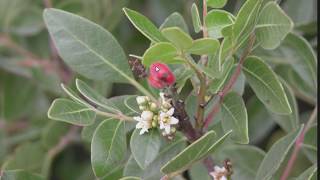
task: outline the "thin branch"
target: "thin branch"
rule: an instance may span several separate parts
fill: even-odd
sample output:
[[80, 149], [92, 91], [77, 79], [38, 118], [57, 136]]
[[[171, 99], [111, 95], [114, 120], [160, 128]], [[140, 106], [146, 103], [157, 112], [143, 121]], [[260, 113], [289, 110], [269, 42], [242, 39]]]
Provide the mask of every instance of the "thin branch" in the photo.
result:
[[0, 44], [1, 44], [8, 48], [12, 49], [21, 55], [30, 59], [32, 59], [39, 60], [40, 58], [38, 56], [27, 50], [21, 46], [20, 46], [13, 41], [12, 40], [7, 34], [5, 34], [1, 33], [0, 36]]
[[306, 132], [308, 131], [315, 120], [317, 115], [317, 106], [316, 106], [313, 111], [306, 125], [303, 129], [301, 133], [298, 137], [295, 143], [294, 149], [292, 153], [285, 169], [281, 177], [281, 180], [287, 180], [289, 176], [296, 161], [298, 155], [303, 143]]
[[61, 138], [57, 145], [56, 145], [49, 150], [46, 157], [42, 170], [42, 175], [45, 175], [43, 176], [48, 177], [52, 162], [55, 156], [65, 149], [68, 145], [75, 141], [76, 138], [75, 138], [79, 129], [79, 127], [75, 126], [71, 126], [71, 127], [67, 134]]
[[210, 124], [214, 117], [218, 112], [221, 104], [225, 95], [230, 91], [241, 73], [241, 69], [244, 62], [247, 57], [251, 52], [255, 40], [255, 36], [253, 33], [249, 38], [249, 44], [247, 48], [245, 50], [240, 58], [239, 62], [236, 68], [236, 71], [234, 72], [226, 86], [218, 93], [219, 99], [219, 101], [217, 102], [209, 113], [206, 119], [205, 120], [203, 128], [205, 129], [208, 128], [209, 124]]
[[207, 15], [207, 3], [206, 1], [208, 0], [203, 0], [203, 15], [202, 13], [203, 17], [202, 15], [203, 21], [202, 19], [203, 23], [202, 22], [203, 26], [202, 28], [203, 32], [203, 37], [205, 37], [203, 38], [208, 37], [208, 32], [207, 27], [205, 21], [205, 19]]
[[51, 0], [43, 0], [44, 6], [47, 8], [51, 8], [52, 6], [52, 4]]
[[187, 138], [189, 142], [192, 142], [199, 138], [201, 135], [195, 130], [190, 122], [190, 119], [186, 111], [185, 110], [185, 106], [183, 101], [178, 99], [178, 97], [177, 90], [175, 86], [170, 86], [169, 88], [169, 92], [172, 97], [172, 102], [173, 106], [175, 109], [175, 115], [179, 120], [179, 126], [180, 128]]

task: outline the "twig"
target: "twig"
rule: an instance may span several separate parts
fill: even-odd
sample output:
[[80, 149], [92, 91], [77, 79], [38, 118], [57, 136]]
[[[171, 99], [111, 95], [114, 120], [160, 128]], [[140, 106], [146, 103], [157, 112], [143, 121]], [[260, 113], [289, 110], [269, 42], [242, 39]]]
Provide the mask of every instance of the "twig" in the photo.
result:
[[57, 154], [58, 154], [67, 147], [70, 143], [74, 142], [78, 129], [80, 128], [76, 126], [72, 126], [66, 135], [61, 138], [57, 145], [56, 145], [49, 150], [47, 154], [46, 159], [43, 166], [42, 171], [42, 175], [45, 175], [43, 176], [48, 177], [50, 168], [52, 163], [52, 161]]
[[248, 46], [245, 50], [240, 58], [239, 62], [236, 68], [236, 71], [234, 72], [226, 86], [218, 93], [219, 99], [219, 101], [217, 102], [209, 113], [206, 119], [205, 120], [203, 128], [205, 129], [208, 128], [208, 127], [210, 123], [218, 112], [221, 104], [225, 95], [230, 91], [237, 80], [241, 72], [241, 69], [244, 62], [247, 57], [251, 52], [255, 39], [255, 35], [253, 33], [249, 38], [249, 44]]
[[0, 36], [0, 44], [1, 44], [7, 47], [8, 48], [15, 50], [17, 52], [23, 56], [27, 57], [27, 58], [39, 60], [40, 58], [31, 52], [20, 46], [14, 42], [13, 42], [11, 38], [6, 34], [1, 33]]
[[214, 171], [214, 163], [212, 158], [210, 157], [208, 157], [204, 159], [203, 162], [203, 163], [207, 169], [208, 172], [210, 172]]
[[51, 8], [52, 7], [52, 3], [51, 0], [43, 0], [43, 2], [46, 8]]
[[184, 134], [185, 134], [189, 142], [192, 142], [199, 138], [201, 135], [198, 133], [196, 131], [193, 127], [191, 123], [190, 124], [190, 119], [186, 111], [185, 110], [184, 102], [183, 101], [178, 99], [178, 97], [177, 90], [175, 86], [171, 86], [170, 88], [169, 86], [169, 92], [172, 97], [172, 102], [173, 106], [175, 109], [175, 115], [179, 120], [179, 126]]
[[294, 149], [292, 153], [285, 169], [281, 177], [281, 180], [287, 180], [290, 174], [296, 160], [303, 143], [306, 132], [309, 130], [312, 124], [316, 118], [317, 114], [317, 106], [316, 106], [313, 111], [306, 125], [303, 129], [299, 136], [298, 137], [295, 143]]

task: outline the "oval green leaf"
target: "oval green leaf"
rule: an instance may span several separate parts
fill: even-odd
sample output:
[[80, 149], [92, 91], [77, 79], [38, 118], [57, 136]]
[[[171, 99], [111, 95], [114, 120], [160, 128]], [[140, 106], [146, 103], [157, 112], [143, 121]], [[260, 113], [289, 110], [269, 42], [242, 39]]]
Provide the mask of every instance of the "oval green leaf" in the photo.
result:
[[130, 146], [132, 154], [139, 166], [143, 169], [145, 169], [149, 164], [153, 162], [157, 156], [160, 149], [161, 142], [160, 135], [157, 130], [152, 130], [148, 133], [141, 135], [139, 134], [140, 130], [135, 130], [132, 135], [131, 138], [130, 142]]
[[207, 0], [207, 5], [212, 8], [222, 8], [226, 5], [227, 1], [228, 0]]
[[209, 54], [213, 54], [218, 50], [219, 46], [220, 45], [218, 40], [210, 38], [203, 38], [195, 40], [194, 40], [191, 48], [186, 51], [192, 54], [200, 55]]
[[113, 112], [117, 112], [117, 111], [107, 100], [107, 99], [98, 93], [93, 89], [89, 86], [83, 81], [79, 79], [76, 79], [76, 86], [79, 92], [87, 99], [93, 103], [109, 111]]
[[256, 33], [257, 39], [262, 47], [266, 49], [273, 49], [280, 45], [281, 42], [292, 29], [294, 25], [292, 21], [279, 6], [276, 2], [271, 1], [265, 5], [261, 12], [259, 16], [258, 22], [256, 26]]
[[97, 177], [102, 177], [106, 176], [112, 172], [112, 170], [124, 160], [127, 149], [125, 126], [123, 121], [112, 119], [106, 120], [98, 126], [93, 136], [91, 147], [91, 162], [94, 172]]
[[235, 141], [236, 142], [243, 144], [248, 144], [249, 142], [248, 127], [248, 121], [247, 112], [243, 99], [238, 95], [234, 92], [230, 92], [224, 97], [222, 105], [221, 104], [222, 110], [222, 126], [225, 132], [232, 130], [231, 139]]
[[168, 174], [181, 172], [185, 170], [193, 164], [197, 162], [215, 151], [217, 147], [219, 147], [229, 135], [232, 132], [230, 131], [227, 133], [222, 137], [220, 139], [216, 139], [216, 133], [213, 131], [208, 131], [207, 133], [197, 140], [191, 144], [185, 149], [172, 159], [166, 164], [161, 168], [161, 172]]
[[192, 45], [192, 41], [193, 41], [191, 37], [186, 33], [184, 31], [177, 27], [167, 27], [169, 28], [165, 28], [161, 31], [164, 37], [166, 38], [178, 48], [182, 50], [190, 48]]
[[151, 41], [154, 42], [160, 42], [167, 41], [163, 36], [156, 26], [146, 17], [138, 12], [127, 8], [123, 8], [123, 10], [125, 13], [127, 17], [135, 27], [138, 30], [146, 37]]
[[133, 77], [128, 64], [127, 59], [121, 47], [112, 34], [107, 31], [98, 25], [88, 20], [81, 17], [61, 10], [53, 9], [46, 9], [43, 14], [46, 25], [60, 55], [63, 59], [73, 70], [90, 79], [97, 80], [105, 80], [111, 77], [113, 82], [131, 82]]
[[148, 67], [153, 63], [157, 61], [170, 64], [173, 63], [177, 63], [177, 61], [173, 59], [176, 57], [177, 57], [178, 53], [176, 48], [170, 43], [164, 42], [160, 42], [162, 43], [158, 43], [152, 46], [148, 49], [146, 51], [143, 56], [143, 58], [142, 63], [146, 66]]
[[176, 12], [173, 13], [166, 18], [164, 22], [163, 22], [159, 28], [161, 30], [168, 27], [177, 27], [181, 29], [186, 33], [189, 33], [188, 27], [183, 17], [180, 13]]
[[268, 109], [275, 113], [282, 114], [290, 114], [292, 111], [289, 104], [288, 100], [282, 85], [275, 74], [270, 67], [257, 57], [249, 56], [245, 61], [242, 68], [247, 80], [247, 81], [257, 96], [265, 105]]
[[256, 180], [269, 180], [275, 174], [291, 148], [295, 142], [295, 141], [300, 134], [303, 128], [303, 125], [301, 128], [297, 129], [289, 134], [283, 137], [273, 144], [269, 151], [268, 151], [266, 155], [261, 163], [257, 172]]
[[81, 126], [86, 126], [91, 125], [94, 121], [96, 114], [92, 109], [86, 106], [67, 99], [59, 98], [54, 100], [50, 107], [48, 111], [48, 116], [49, 118], [54, 120], [61, 121]]
[[194, 2], [191, 7], [192, 23], [193, 23], [194, 31], [197, 33], [201, 31], [202, 27], [202, 26], [199, 13], [197, 5]]
[[3, 180], [43, 180], [46, 179], [38, 175], [30, 173], [30, 172], [23, 170], [9, 170], [7, 171], [3, 171], [3, 173], [1, 177], [0, 178]]
[[209, 12], [205, 18], [205, 22], [208, 30], [209, 36], [210, 37], [216, 39], [223, 37], [221, 32], [223, 28], [233, 24], [234, 20], [234, 16], [228, 12], [227, 11], [214, 9]]

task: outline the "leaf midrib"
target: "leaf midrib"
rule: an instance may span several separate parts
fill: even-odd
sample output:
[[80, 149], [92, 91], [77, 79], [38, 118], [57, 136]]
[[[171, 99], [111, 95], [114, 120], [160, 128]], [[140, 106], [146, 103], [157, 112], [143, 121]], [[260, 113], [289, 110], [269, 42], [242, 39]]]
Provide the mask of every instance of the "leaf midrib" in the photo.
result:
[[244, 66], [241, 67], [246, 71], [246, 72], [250, 74], [255, 78], [264, 84], [271, 92], [276, 98], [279, 98], [279, 103], [280, 101], [281, 105], [284, 105], [284, 107], [287, 106], [283, 104], [282, 100], [282, 98], [278, 96], [277, 95], [270, 86], [266, 83], [258, 76], [253, 72], [252, 72]]

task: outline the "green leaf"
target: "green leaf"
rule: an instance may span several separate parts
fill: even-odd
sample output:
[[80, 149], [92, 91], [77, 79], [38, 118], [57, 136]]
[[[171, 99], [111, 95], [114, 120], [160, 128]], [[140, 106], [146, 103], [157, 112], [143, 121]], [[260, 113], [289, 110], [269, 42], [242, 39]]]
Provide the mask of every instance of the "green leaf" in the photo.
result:
[[317, 146], [318, 142], [317, 141], [318, 137], [317, 136], [317, 124], [315, 124], [307, 131], [305, 135], [303, 145], [302, 143], [302, 148], [303, 152], [310, 161], [314, 163], [317, 162], [317, 151], [318, 153]]
[[317, 170], [317, 164], [315, 164], [306, 170], [300, 175], [296, 178], [293, 180], [311, 180], [314, 174], [315, 176], [317, 173], [316, 174]]
[[204, 135], [200, 138], [191, 144], [185, 149], [176, 156], [161, 168], [161, 171], [166, 174], [169, 174], [175, 172], [181, 172], [186, 169], [194, 163], [204, 157], [214, 142], [214, 141], [216, 134], [214, 131], [209, 131]]
[[63, 84], [61, 84], [61, 87], [64, 92], [73, 100], [76, 102], [85, 106], [92, 107], [92, 106], [83, 99], [74, 91], [69, 87], [67, 87]]
[[304, 81], [312, 87], [316, 87], [317, 83], [317, 63], [316, 56], [311, 46], [310, 45], [303, 37], [290, 33], [286, 38], [283, 43], [285, 48], [286, 48], [286, 58], [288, 58], [292, 67], [300, 76]]
[[290, 148], [294, 145], [295, 141], [300, 134], [303, 128], [303, 125], [301, 128], [297, 129], [294, 131], [283, 137], [273, 144], [261, 163], [257, 172], [256, 180], [269, 180], [276, 172], [284, 160], [286, 156], [289, 152]]
[[248, 123], [249, 135], [250, 143], [255, 144], [262, 141], [265, 137], [267, 137], [270, 132], [272, 131], [275, 126], [275, 122], [274, 122], [266, 108], [263, 104], [256, 96], [252, 96], [246, 103], [246, 105], [248, 116]]
[[179, 12], [175, 12], [173, 13], [165, 19], [165, 20], [162, 24], [159, 29], [161, 30], [168, 27], [177, 27], [181, 29], [186, 33], [189, 33], [188, 27], [184, 19], [181, 14], [177, 13]]
[[209, 12], [205, 18], [205, 22], [208, 30], [209, 36], [210, 37], [216, 39], [223, 37], [221, 32], [223, 28], [224, 28], [234, 23], [234, 16], [228, 12], [223, 10], [214, 9]]
[[287, 64], [291, 66], [298, 74], [302, 80], [301, 84], [302, 83], [306, 84], [310, 87], [308, 91], [314, 91], [314, 94], [316, 94], [315, 90], [317, 85], [317, 57], [314, 51], [308, 41], [301, 36], [293, 33], [289, 33], [283, 41], [279, 47], [274, 50], [270, 51], [261, 51], [255, 52], [255, 54], [270, 62], [275, 63]]
[[196, 163], [192, 166], [188, 172], [189, 172], [189, 176], [191, 177], [191, 180], [211, 180], [211, 176], [209, 175], [207, 170], [205, 166], [200, 162]]
[[92, 167], [94, 172], [97, 177], [102, 177], [106, 176], [111, 173], [114, 168], [120, 163], [122, 162], [125, 156], [127, 149], [125, 129], [125, 126], [123, 121], [112, 119], [106, 120], [101, 123], [96, 130], [93, 137], [91, 145], [91, 161]]
[[153, 162], [157, 156], [160, 149], [160, 143], [161, 143], [160, 139], [160, 135], [157, 130], [151, 130], [149, 133], [141, 135], [139, 134], [140, 130], [135, 130], [132, 135], [131, 138], [130, 142], [130, 146], [132, 154], [136, 161], [142, 169], [144, 169]]
[[90, 79], [97, 80], [105, 80], [111, 77], [113, 82], [130, 82], [135, 81], [131, 78], [133, 77], [128, 64], [127, 59], [121, 47], [114, 37], [107, 31], [101, 27], [79, 16], [63, 11], [55, 9], [46, 9], [43, 14], [46, 25], [60, 55], [63, 59], [73, 70]]
[[43, 166], [43, 162], [45, 158], [45, 150], [42, 146], [42, 144], [38, 142], [34, 142], [32, 143], [28, 142], [23, 144], [16, 148], [14, 154], [10, 156], [7, 161], [3, 164], [1, 168], [4, 170], [10, 170], [23, 169], [27, 171], [37, 173], [41, 173]]
[[280, 126], [280, 127], [288, 133], [299, 127], [299, 115], [297, 103], [294, 95], [292, 91], [286, 82], [283, 79], [282, 83], [285, 91], [286, 96], [287, 94], [289, 104], [292, 111], [292, 113], [288, 115], [285, 115], [275, 114], [271, 112], [270, 113], [273, 118]]
[[2, 174], [1, 179], [6, 180], [43, 180], [46, 179], [38, 175], [34, 174], [31, 173], [24, 170], [9, 170], [7, 171], [3, 171], [3, 176]]
[[133, 157], [133, 156], [130, 157], [124, 171], [124, 175], [127, 176], [135, 176], [140, 177], [145, 180], [157, 180], [161, 178], [161, 177], [165, 175], [159, 171], [161, 167], [171, 159], [185, 148], [186, 144], [186, 139], [181, 136], [176, 136], [174, 140], [170, 142], [163, 145], [162, 146], [160, 152], [159, 152], [157, 157], [147, 168], [143, 170], [138, 164]]
[[59, 98], [54, 100], [50, 107], [48, 111], [48, 116], [49, 118], [54, 120], [61, 121], [77, 125], [84, 126], [91, 125], [94, 121], [96, 114], [92, 109], [88, 107], [70, 100], [61, 98]]
[[221, 107], [222, 107], [222, 126], [225, 132], [232, 130], [231, 139], [232, 139], [236, 142], [243, 144], [248, 144], [249, 142], [248, 127], [248, 121], [246, 108], [244, 103], [241, 97], [234, 92], [230, 92], [225, 96]]
[[42, 143], [44, 146], [45, 147], [49, 149], [57, 144], [64, 135], [66, 135], [69, 129], [68, 125], [65, 123], [54, 121], [52, 121], [48, 123], [43, 131], [42, 136]]
[[194, 3], [193, 2], [191, 9], [192, 21], [194, 29], [195, 32], [198, 33], [201, 31], [202, 27], [201, 21], [197, 5]]
[[275, 113], [282, 114], [290, 114], [292, 111], [289, 104], [287, 97], [281, 84], [276, 75], [268, 65], [267, 65], [261, 60], [257, 57], [251, 56], [246, 59], [243, 65], [243, 71], [246, 77], [247, 81], [257, 96], [265, 105], [268, 109]]
[[[216, 63], [212, 66], [214, 67], [203, 67], [204, 71], [205, 74], [209, 77], [213, 79], [214, 79], [211, 84], [210, 83], [209, 90], [213, 93], [215, 93], [220, 90], [220, 89], [226, 81], [226, 80], [231, 72], [231, 71], [233, 68], [234, 63], [234, 59], [233, 58], [227, 61], [223, 64], [221, 69], [221, 73], [217, 73], [217, 70]], [[219, 59], [215, 59], [216, 62]]]
[[0, 31], [7, 34], [12, 34], [20, 36], [29, 36], [38, 34], [44, 28], [43, 23], [41, 16], [42, 7], [38, 5], [38, 4], [31, 0], [2, 0], [0, 3]]
[[93, 89], [86, 84], [85, 82], [80, 80], [81, 79], [76, 79], [76, 86], [79, 92], [87, 99], [93, 103], [109, 111], [113, 112], [117, 112], [117, 111], [107, 100], [107, 99], [98, 93]]
[[169, 28], [165, 28], [161, 31], [164, 37], [168, 39], [171, 42], [178, 48], [182, 50], [190, 48], [192, 45], [192, 41], [193, 41], [191, 37], [180, 29], [181, 28], [175, 27], [167, 27]]
[[316, 3], [317, 5], [317, 0], [307, 0], [303, 1], [297, 0], [291, 0], [283, 3], [282, 6], [286, 13], [291, 17], [294, 22], [296, 27], [306, 25], [311, 23], [312, 22], [316, 22], [317, 20], [317, 15], [316, 17], [317, 12], [317, 8]]
[[205, 157], [209, 154], [213, 153], [216, 148], [226, 139], [231, 132], [231, 130], [227, 133], [221, 138], [217, 140], [215, 139], [216, 133], [213, 131], [208, 131], [207, 133], [197, 140], [191, 144], [185, 149], [176, 156], [161, 168], [161, 171], [166, 174], [181, 172], [186, 169], [193, 164]]
[[228, 37], [224, 38], [222, 42], [219, 50], [218, 59], [218, 68], [217, 70], [221, 71], [221, 67], [224, 62], [230, 58], [233, 52], [234, 51], [231, 37]]
[[256, 27], [256, 33], [257, 39], [262, 47], [266, 49], [274, 49], [279, 46], [281, 42], [292, 29], [294, 25], [290, 18], [286, 15], [276, 2], [271, 1], [265, 5], [260, 14], [259, 17]]
[[215, 159], [222, 161], [226, 159], [230, 159], [233, 165], [233, 173], [231, 177], [231, 178], [239, 180], [245, 180], [254, 179], [255, 177], [260, 164], [265, 156], [265, 152], [262, 150], [254, 146], [248, 145], [240, 145], [230, 144], [232, 145], [227, 145], [220, 150], [215, 153], [214, 155]]
[[252, 33], [257, 22], [257, 18], [260, 10], [261, 5], [263, 0], [247, 0], [241, 8], [238, 13], [235, 21], [233, 27], [233, 44], [234, 44], [238, 45], [233, 49], [237, 50], [248, 38], [251, 33]]
[[1, 74], [0, 81], [0, 90], [2, 90], [1, 95], [2, 97], [0, 102], [4, 105], [0, 111], [3, 119], [9, 121], [21, 118], [28, 115], [32, 113], [32, 109], [35, 105], [35, 100], [39, 92], [34, 84], [28, 79], [17, 76], [10, 74]]
[[141, 178], [132, 176], [126, 176], [128, 177], [124, 177], [119, 180], [141, 180]]
[[161, 61], [161, 62], [170, 64], [171, 63], [176, 63], [180, 61], [175, 61], [174, 58], [178, 56], [178, 53], [176, 48], [170, 43], [164, 42], [160, 42], [162, 43], [158, 43], [152, 46], [148, 49], [146, 51], [143, 56], [143, 60], [142, 63], [146, 66], [148, 67], [153, 63], [157, 61]]
[[[94, 133], [96, 129], [99, 125], [101, 123], [105, 120], [109, 118], [101, 117], [97, 116], [93, 124], [92, 124], [88, 126], [83, 127], [81, 132], [81, 136], [82, 140], [85, 140], [83, 141], [91, 143], [92, 138]], [[110, 117], [109, 119], [111, 119]]]
[[212, 8], [222, 8], [226, 5], [227, 1], [228, 0], [207, 0], [207, 5]]
[[190, 48], [186, 51], [192, 54], [200, 55], [207, 54], [213, 54], [218, 50], [219, 46], [220, 45], [218, 40], [210, 38], [203, 38], [195, 40], [194, 40], [191, 48]]
[[133, 10], [126, 8], [123, 9], [127, 17], [135, 27], [138, 30], [151, 41], [154, 42], [160, 42], [167, 41], [163, 36], [156, 26], [146, 17], [139, 13]]
[[287, 83], [293, 91], [295, 95], [297, 95], [297, 98], [301, 98], [298, 96], [299, 94], [302, 98], [303, 96], [302, 100], [309, 102], [312, 104], [314, 104], [316, 99], [315, 100], [316, 94], [315, 89], [314, 89], [311, 87], [304, 81], [301, 78], [293, 69], [291, 66], [284, 64], [283, 64], [275, 67], [275, 72], [283, 78]]

